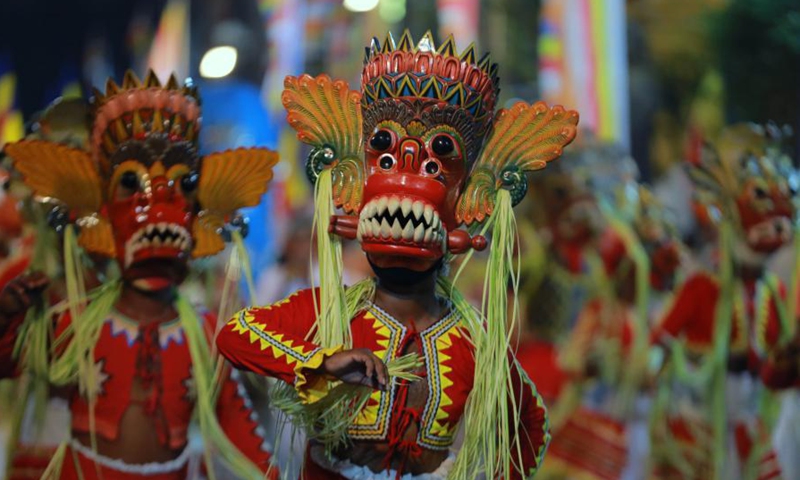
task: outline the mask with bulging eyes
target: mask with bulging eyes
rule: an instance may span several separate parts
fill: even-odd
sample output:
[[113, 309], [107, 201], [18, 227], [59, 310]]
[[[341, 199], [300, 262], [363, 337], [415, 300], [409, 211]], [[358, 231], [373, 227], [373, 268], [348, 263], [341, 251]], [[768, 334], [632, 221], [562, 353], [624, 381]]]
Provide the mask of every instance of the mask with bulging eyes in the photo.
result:
[[762, 253], [772, 253], [790, 241], [792, 236], [794, 212], [793, 199], [796, 192], [796, 175], [793, 171], [786, 176], [763, 174], [764, 168], [770, 168], [768, 164], [778, 160], [766, 155], [760, 158], [751, 157], [744, 161], [758, 166], [755, 174], [744, 180], [742, 189], [738, 194], [735, 201], [746, 243], [754, 251]]
[[700, 220], [709, 223], [726, 219], [731, 220], [739, 236], [739, 241], [753, 252], [764, 254], [773, 253], [792, 239], [796, 210], [794, 205], [798, 184], [797, 173], [790, 159], [781, 149], [781, 138], [774, 138], [772, 125], [765, 127], [753, 124], [738, 124], [726, 128], [714, 143], [702, 145], [696, 160], [689, 164], [689, 173], [697, 187], [697, 202], [706, 209], [700, 211]]
[[346, 213], [331, 218], [330, 231], [346, 238], [358, 238], [371, 263], [379, 268], [402, 268], [425, 272], [447, 255], [486, 248], [483, 236], [474, 234], [477, 227], [494, 213], [497, 198], [510, 199], [512, 206], [520, 202], [527, 192], [526, 172], [540, 169], [562, 154], [562, 149], [575, 138], [578, 113], [540, 103], [529, 105], [521, 101], [507, 109], [495, 110], [498, 92], [497, 66], [488, 54], [478, 58], [473, 44], [459, 54], [451, 36], [436, 48], [429, 32], [415, 43], [407, 31], [397, 43], [390, 34], [382, 45], [376, 38], [367, 49], [361, 80], [361, 91], [352, 91], [344, 81], [334, 81], [327, 75], [287, 77], [282, 97], [289, 125], [297, 131], [299, 139], [313, 147], [305, 167], [314, 183], [323, 171], [329, 172], [334, 205]]
[[188, 258], [212, 255], [225, 248], [222, 235], [235, 219], [237, 209], [256, 205], [267, 188], [277, 156], [274, 152], [260, 148], [243, 148], [211, 154], [201, 158], [196, 150], [201, 119], [198, 93], [189, 81], [181, 87], [173, 75], [163, 87], [152, 70], [143, 83], [129, 70], [120, 86], [109, 79], [105, 93], [94, 91], [88, 148], [73, 147], [47, 140], [27, 139], [5, 147], [17, 168], [38, 197], [57, 204], [64, 223], [74, 223], [79, 232], [78, 242], [90, 255], [117, 259], [124, 278], [143, 290], [159, 290], [179, 283], [186, 275]]
[[455, 205], [467, 176], [468, 159], [462, 133], [450, 125], [436, 123], [431, 113], [448, 107], [440, 102], [420, 100], [401, 103], [407, 110], [404, 115], [379, 121], [365, 140], [365, 155], [366, 177], [362, 207], [359, 212], [358, 238], [373, 264], [386, 268], [402, 266], [421, 271], [426, 270], [447, 252], [448, 233], [456, 229]]
[[170, 141], [165, 135], [155, 135], [139, 140], [131, 140], [120, 146], [111, 158], [111, 174], [109, 184], [107, 213], [112, 225], [118, 260], [124, 272], [135, 277], [143, 265], [152, 270], [153, 259], [169, 260], [177, 267], [182, 267], [190, 256], [193, 246], [192, 227], [197, 211], [196, 195], [199, 179], [200, 159], [192, 145], [184, 141]]

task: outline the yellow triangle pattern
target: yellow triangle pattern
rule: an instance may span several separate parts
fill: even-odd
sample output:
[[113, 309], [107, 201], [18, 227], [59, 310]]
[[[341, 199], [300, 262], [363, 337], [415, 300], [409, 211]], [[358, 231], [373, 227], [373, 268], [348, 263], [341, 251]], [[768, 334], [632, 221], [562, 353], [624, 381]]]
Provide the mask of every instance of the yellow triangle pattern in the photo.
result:
[[[392, 355], [390, 344], [391, 342], [391, 331], [384, 322], [379, 319], [369, 311], [363, 313], [363, 319], [368, 322], [372, 321], [372, 326], [376, 336], [376, 343], [382, 348], [372, 352], [378, 357], [385, 361]], [[381, 432], [386, 429], [386, 425], [378, 425], [379, 421], [378, 416], [382, 402], [389, 401], [385, 398], [382, 398], [382, 392], [376, 391], [371, 394], [365, 406], [361, 411], [354, 423], [356, 425], [369, 426], [376, 425]]]
[[365, 320], [372, 320], [372, 324], [376, 335], [380, 338], [375, 341], [384, 349], [375, 351], [374, 354], [383, 360], [387, 360], [387, 356], [389, 352], [391, 333], [390, 329], [380, 320], [374, 316], [371, 312], [367, 312], [363, 315]]
[[449, 362], [452, 358], [443, 352], [453, 345], [453, 338], [461, 338], [462, 336], [457, 323], [442, 334], [435, 341], [437, 354], [439, 391], [441, 392], [441, 397], [439, 403], [439, 407], [436, 412], [428, 434], [432, 436], [443, 437], [450, 437], [454, 434], [457, 423], [448, 420], [452, 420], [444, 408], [453, 404], [452, 400], [447, 394], [448, 388], [452, 386], [454, 382], [447, 376], [453, 370]]
[[[372, 440], [385, 439], [391, 419], [391, 414], [393, 406], [393, 393], [376, 391], [372, 393], [366, 405], [362, 410], [353, 425], [349, 430], [349, 435], [355, 439], [368, 439]], [[396, 357], [402, 335], [402, 326], [392, 319], [386, 316], [379, 310], [368, 310], [363, 313], [361, 319], [371, 326], [374, 333], [374, 340], [377, 345], [373, 353], [384, 361], [390, 360]]]
[[233, 332], [246, 336], [251, 344], [258, 344], [262, 351], [267, 351], [276, 359], [281, 359], [286, 357], [285, 361], [288, 365], [292, 366], [300, 362], [306, 361], [311, 350], [307, 349], [305, 345], [294, 345], [296, 339], [286, 338], [286, 334], [268, 330], [266, 324], [257, 322], [252, 311], [248, 310], [237, 315], [227, 323], [233, 327]]
[[[365, 406], [361, 410], [354, 423], [356, 425], [375, 425], [378, 420], [379, 405], [381, 401], [381, 391], [374, 391], [371, 395]], [[383, 425], [378, 427], [383, 431]]]

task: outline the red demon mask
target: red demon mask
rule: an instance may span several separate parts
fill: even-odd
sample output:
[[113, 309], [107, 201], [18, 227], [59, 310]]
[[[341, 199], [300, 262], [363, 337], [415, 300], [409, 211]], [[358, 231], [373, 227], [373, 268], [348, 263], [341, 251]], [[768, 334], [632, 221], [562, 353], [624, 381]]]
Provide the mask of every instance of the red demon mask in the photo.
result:
[[196, 146], [200, 125], [200, 109], [196, 89], [188, 83], [181, 87], [173, 76], [164, 87], [151, 71], [142, 83], [129, 71], [120, 87], [109, 79], [105, 94], [95, 90], [89, 151], [43, 140], [24, 140], [5, 148], [26, 182], [40, 198], [53, 202], [69, 212], [67, 218], [80, 229], [79, 243], [91, 254], [117, 259], [125, 279], [146, 290], [161, 289], [180, 282], [185, 274], [188, 258], [214, 254], [224, 247], [221, 235], [224, 226], [238, 208], [255, 205], [266, 190], [277, 156], [266, 149], [240, 149], [209, 155], [201, 159]]
[[405, 109], [405, 119], [396, 116], [378, 121], [368, 136], [365, 147], [367, 171], [362, 206], [359, 213], [358, 236], [364, 250], [374, 263], [384, 267], [397, 266], [410, 266], [425, 270], [447, 252], [448, 233], [457, 229], [455, 207], [468, 173], [468, 158], [465, 144], [460, 133], [450, 125], [438, 123], [436, 115], [453, 108], [431, 100], [411, 100], [400, 102], [392, 101], [392, 107]]
[[791, 165], [791, 161], [781, 150], [769, 133], [776, 129], [772, 125], [765, 128], [754, 125], [741, 124], [727, 128], [713, 146], [705, 146], [695, 163], [690, 164], [689, 171], [697, 188], [697, 200], [715, 213], [699, 217], [708, 221], [718, 221], [723, 218], [732, 219], [740, 235], [740, 241], [752, 251], [761, 254], [772, 253], [791, 240], [795, 213], [794, 198], [798, 183], [797, 173]]
[[[200, 160], [193, 145], [185, 141], [171, 141], [164, 135], [151, 135], [141, 140], [130, 140], [116, 150], [110, 159], [112, 171], [109, 183], [108, 201], [106, 212], [111, 222], [117, 259], [126, 276], [140, 279], [144, 276], [156, 283], [177, 280], [169, 277], [170, 272], [181, 274], [193, 248], [193, 237], [191, 232], [197, 210], [196, 193], [198, 186]], [[157, 265], [175, 267], [166, 268]]]
[[478, 59], [472, 45], [459, 55], [451, 36], [437, 49], [429, 33], [415, 44], [407, 31], [397, 43], [390, 34], [382, 45], [376, 38], [367, 50], [360, 92], [350, 91], [346, 83], [325, 77], [287, 77], [283, 97], [289, 124], [298, 131], [298, 138], [314, 147], [309, 157], [308, 172], [313, 182], [324, 168], [330, 168], [334, 203], [348, 215], [332, 218], [331, 230], [348, 238], [358, 238], [373, 265], [384, 268], [397, 267], [419, 271], [429, 270], [448, 253], [461, 253], [470, 248], [482, 249], [487, 243], [481, 236], [472, 237], [458, 226], [482, 222], [493, 213], [496, 191], [507, 188], [514, 203], [521, 201], [527, 189], [525, 172], [541, 168], [561, 154], [562, 148], [576, 136], [577, 113], [539, 103], [530, 106], [521, 102], [508, 110], [494, 111], [498, 92], [497, 68], [488, 55]]

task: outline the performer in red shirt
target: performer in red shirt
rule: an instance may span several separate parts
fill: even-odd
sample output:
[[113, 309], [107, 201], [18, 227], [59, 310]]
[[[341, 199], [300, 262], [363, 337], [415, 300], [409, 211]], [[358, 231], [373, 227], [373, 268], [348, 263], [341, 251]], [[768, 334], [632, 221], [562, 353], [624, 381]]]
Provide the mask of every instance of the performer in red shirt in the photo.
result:
[[795, 211], [792, 202], [795, 174], [789, 160], [773, 147], [769, 137], [770, 129], [751, 125], [739, 125], [727, 128], [713, 146], [706, 146], [689, 168], [700, 201], [706, 208], [704, 218], [716, 223], [720, 239], [719, 265], [716, 272], [698, 272], [686, 280], [660, 322], [651, 333], [651, 341], [667, 350], [669, 360], [660, 380], [665, 393], [658, 412], [654, 442], [661, 447], [655, 453], [655, 474], [661, 478], [739, 478], [740, 472], [745, 472], [745, 478], [771, 479], [780, 477], [780, 469], [771, 446], [768, 428], [758, 408], [759, 391], [763, 388], [757, 376], [763, 361], [780, 338], [787, 320], [781, 318], [785, 311], [783, 287], [777, 279], [765, 272], [765, 263], [770, 254], [790, 241]]
[[[190, 84], [180, 86], [173, 76], [163, 87], [152, 71], [143, 83], [130, 71], [120, 86], [109, 79], [105, 94], [96, 90], [92, 105], [90, 147], [86, 150], [42, 140], [22, 140], [4, 149], [37, 197], [57, 206], [51, 219], [64, 238], [68, 298], [53, 330], [48, 316], [24, 315], [48, 283], [43, 274], [31, 273], [12, 280], [0, 297], [0, 362], [6, 375], [23, 370], [47, 380], [69, 399], [72, 438], [58, 450], [46, 472], [46, 478], [81, 479], [183, 479], [187, 477], [187, 433], [193, 414], [197, 414], [207, 450], [207, 468], [217, 458], [239, 478], [260, 478], [269, 467], [270, 456], [250, 404], [229, 368], [218, 368], [210, 349], [215, 323], [212, 315], [197, 312], [176, 291], [188, 272], [188, 259], [213, 255], [224, 247], [223, 237], [238, 208], [257, 205], [271, 178], [277, 155], [265, 149], [239, 149], [200, 157], [196, 149], [201, 120], [198, 93]], [[117, 259], [122, 278], [107, 283], [82, 297], [78, 244], [90, 255]], [[12, 478], [33, 476], [22, 465]]]
[[[636, 183], [635, 167], [630, 159], [630, 168], [626, 169], [626, 157], [608, 157], [618, 171], [616, 181], [598, 171], [595, 183], [609, 228], [600, 240], [597, 253], [602, 258], [606, 282], [583, 307], [575, 325], [559, 353], [560, 366], [571, 380], [555, 407], [563, 420], [555, 426], [546, 472], [553, 478], [560, 477], [614, 480], [643, 478], [648, 454], [647, 429], [648, 398], [645, 392], [648, 357], [647, 331], [653, 293], [672, 288], [679, 260], [679, 243], [676, 232], [667, 219], [664, 211], [647, 188]], [[609, 166], [597, 161], [596, 171]], [[635, 173], [627, 176], [626, 170]]]
[[[382, 44], [375, 39], [367, 50], [360, 93], [326, 76], [286, 78], [283, 100], [290, 125], [298, 131], [298, 138], [313, 147], [306, 170], [316, 182], [317, 219], [321, 288], [299, 292], [272, 306], [249, 308], [234, 316], [217, 338], [218, 349], [236, 366], [281, 379], [296, 389], [300, 405], [324, 401], [338, 382], [367, 385], [376, 388], [347, 429], [348, 441], [341, 445], [327, 445], [323, 438], [310, 444], [304, 478], [474, 478], [485, 472], [486, 478], [526, 478], [534, 474], [542, 459], [549, 436], [544, 406], [536, 390], [509, 353], [506, 295], [513, 244], [512, 204], [522, 199], [526, 190], [525, 172], [544, 167], [546, 162], [557, 158], [576, 133], [577, 114], [562, 108], [520, 103], [495, 113], [498, 87], [497, 68], [488, 55], [478, 58], [473, 45], [458, 54], [452, 36], [437, 48], [428, 33], [415, 43], [407, 31], [397, 42], [390, 35]], [[462, 224], [476, 228], [487, 221], [493, 228], [486, 311], [482, 316], [469, 307], [446, 278], [448, 256], [486, 247], [484, 238], [457, 228]], [[375, 277], [342, 291], [336, 239], [329, 232], [359, 241], [373, 267]], [[385, 365], [411, 352], [423, 360], [418, 381], [392, 380]], [[449, 453], [460, 423], [464, 428], [464, 441], [457, 455]], [[345, 214], [331, 218], [331, 199]]]
[[[569, 372], [565, 371], [559, 361], [559, 344], [566, 340], [579, 318], [585, 305], [606, 290], [608, 282], [599, 248], [613, 236], [599, 204], [596, 180], [601, 179], [606, 183], [611, 170], [618, 179], [630, 169], [619, 149], [610, 145], [604, 145], [582, 137], [560, 161], [532, 179], [531, 198], [521, 206], [524, 212], [520, 222], [522, 272], [521, 287], [524, 296], [527, 319], [519, 344], [518, 360], [539, 389], [549, 406], [556, 406], [560, 395], [569, 381]], [[553, 429], [557, 429], [565, 418], [563, 414], [575, 409], [574, 395], [570, 394], [573, 398], [554, 410]]]

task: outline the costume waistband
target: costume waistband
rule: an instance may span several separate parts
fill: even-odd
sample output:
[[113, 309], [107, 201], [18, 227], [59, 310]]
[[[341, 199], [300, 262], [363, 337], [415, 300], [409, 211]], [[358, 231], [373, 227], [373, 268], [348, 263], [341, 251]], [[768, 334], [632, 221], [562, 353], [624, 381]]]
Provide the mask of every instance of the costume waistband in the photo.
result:
[[405, 474], [399, 477], [397, 471], [392, 469], [384, 470], [377, 473], [367, 467], [354, 464], [348, 460], [337, 459], [335, 458], [329, 460], [326, 456], [322, 448], [313, 446], [307, 451], [311, 461], [323, 469], [333, 472], [349, 480], [394, 480], [398, 479], [405, 480], [445, 480], [455, 462], [455, 455], [451, 452], [438, 468], [433, 472], [416, 475], [410, 474]]
[[138, 464], [133, 464], [125, 462], [119, 459], [115, 459], [107, 457], [98, 453], [74, 439], [71, 439], [69, 443], [71, 449], [88, 459], [103, 467], [123, 473], [142, 475], [152, 475], [172, 473], [179, 471], [186, 465], [191, 455], [191, 450], [188, 444], [184, 449], [179, 456], [172, 460], [165, 462], [153, 462]]

